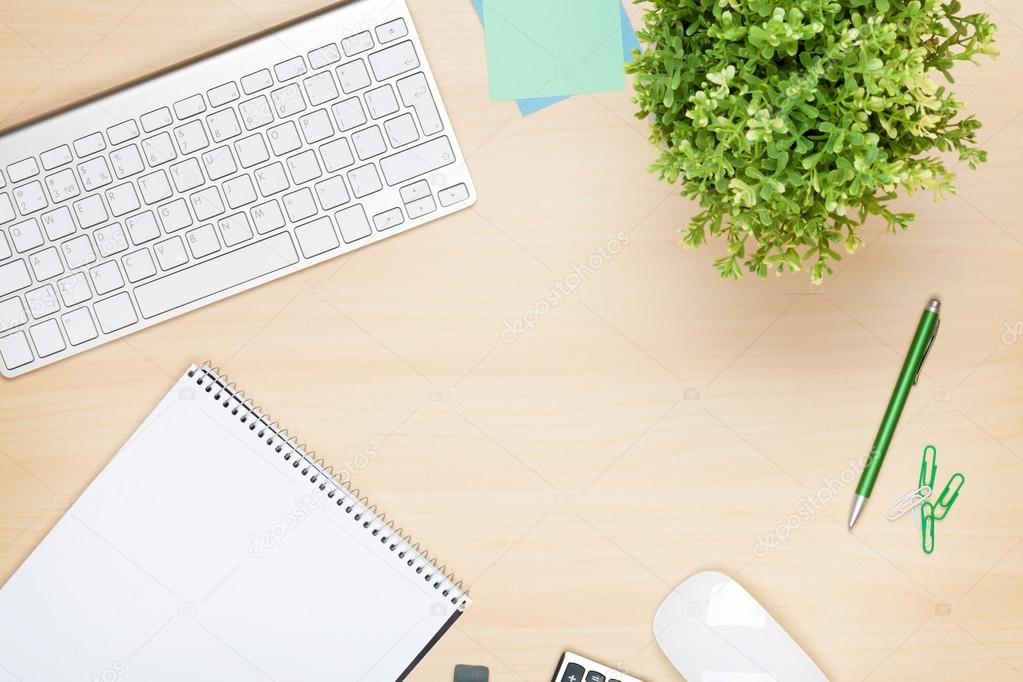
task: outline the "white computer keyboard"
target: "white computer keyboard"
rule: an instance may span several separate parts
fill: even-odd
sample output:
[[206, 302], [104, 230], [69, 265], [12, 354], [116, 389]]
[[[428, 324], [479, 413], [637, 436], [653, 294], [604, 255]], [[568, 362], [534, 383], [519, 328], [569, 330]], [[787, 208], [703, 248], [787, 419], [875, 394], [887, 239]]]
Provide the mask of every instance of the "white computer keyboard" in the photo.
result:
[[562, 656], [551, 682], [643, 682], [637, 678], [628, 675], [574, 653], [566, 651]]
[[406, 5], [402, 0], [358, 0], [327, 10], [247, 42], [0, 135], [0, 373], [10, 378], [472, 205], [476, 192]]

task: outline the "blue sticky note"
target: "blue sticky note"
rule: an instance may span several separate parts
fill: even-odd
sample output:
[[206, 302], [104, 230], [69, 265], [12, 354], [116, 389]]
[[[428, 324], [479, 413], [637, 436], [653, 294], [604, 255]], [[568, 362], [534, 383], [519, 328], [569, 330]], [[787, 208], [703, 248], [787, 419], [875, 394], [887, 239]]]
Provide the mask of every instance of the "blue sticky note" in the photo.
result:
[[[641, 50], [640, 44], [623, 3], [620, 3], [620, 16], [622, 27], [622, 41], [623, 59], [625, 63], [631, 63], [634, 59], [633, 50]], [[542, 97], [516, 100], [521, 115], [527, 116], [569, 98], [566, 96], [558, 96], [556, 97]], [[484, 22], [483, 0], [472, 0], [473, 6], [481, 22]]]

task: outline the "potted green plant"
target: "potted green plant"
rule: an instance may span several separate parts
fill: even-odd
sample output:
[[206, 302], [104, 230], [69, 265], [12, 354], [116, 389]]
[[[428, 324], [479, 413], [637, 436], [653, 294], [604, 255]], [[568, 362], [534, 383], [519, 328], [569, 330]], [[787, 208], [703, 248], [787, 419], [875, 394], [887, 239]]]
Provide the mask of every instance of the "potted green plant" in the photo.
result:
[[949, 88], [954, 63], [981, 55], [996, 56], [995, 27], [984, 13], [964, 15], [959, 0], [652, 0], [639, 36], [647, 47], [631, 65], [640, 117], [651, 120], [651, 139], [661, 152], [651, 169], [670, 184], [680, 180], [682, 195], [698, 200], [701, 210], [682, 231], [684, 245], [697, 248], [713, 236], [727, 240], [727, 254], [714, 262], [722, 277], [739, 278], [745, 268], [759, 275], [809, 268], [815, 281], [830, 273], [842, 247], [851, 253], [863, 243], [857, 229], [871, 216], [879, 216], [890, 230], [907, 228], [915, 216], [890, 208], [899, 191], [931, 190], [938, 196], [953, 191], [954, 174], [937, 153], [952, 151], [973, 169], [987, 157], [975, 142], [980, 121], [960, 114], [963, 105]]

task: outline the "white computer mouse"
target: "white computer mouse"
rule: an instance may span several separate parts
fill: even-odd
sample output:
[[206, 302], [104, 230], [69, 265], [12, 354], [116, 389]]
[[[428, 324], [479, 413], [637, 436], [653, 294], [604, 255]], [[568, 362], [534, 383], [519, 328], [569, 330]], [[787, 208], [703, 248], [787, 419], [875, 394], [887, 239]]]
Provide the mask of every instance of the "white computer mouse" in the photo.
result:
[[661, 650], [688, 682], [827, 682], [827, 678], [802, 649], [759, 603], [738, 583], [722, 572], [708, 571], [696, 574], [686, 580], [662, 603], [654, 619], [654, 633]]

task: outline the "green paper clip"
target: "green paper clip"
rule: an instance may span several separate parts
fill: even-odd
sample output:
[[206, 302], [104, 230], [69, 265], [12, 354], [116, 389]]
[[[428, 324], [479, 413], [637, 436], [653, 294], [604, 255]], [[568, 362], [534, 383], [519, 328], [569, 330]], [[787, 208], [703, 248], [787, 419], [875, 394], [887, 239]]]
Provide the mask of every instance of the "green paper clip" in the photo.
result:
[[934, 506], [930, 501], [926, 501], [920, 506], [920, 511], [922, 542], [922, 548], [925, 554], [931, 555], [934, 550], [934, 525], [935, 521], [934, 512]]
[[927, 486], [933, 490], [935, 483], [937, 468], [937, 457], [936, 448], [932, 445], [927, 445], [924, 449], [921, 463], [921, 467], [918, 485], [920, 487]]
[[933, 516], [935, 520], [940, 520], [944, 519], [958, 497], [961, 490], [965, 482], [965, 476], [960, 473], [955, 473], [950, 479], [934, 504]]

